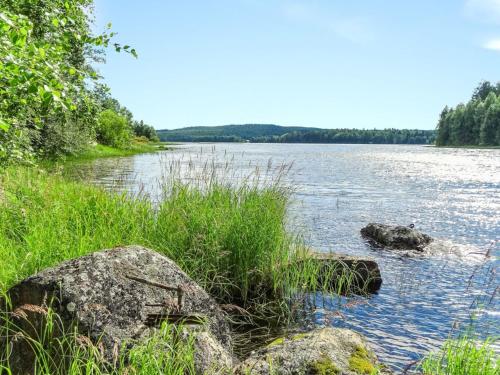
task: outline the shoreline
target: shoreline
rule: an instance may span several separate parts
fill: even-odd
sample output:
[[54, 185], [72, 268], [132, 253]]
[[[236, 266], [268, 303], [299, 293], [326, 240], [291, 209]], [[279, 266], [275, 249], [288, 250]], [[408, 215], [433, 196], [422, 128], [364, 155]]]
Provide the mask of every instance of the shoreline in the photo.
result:
[[74, 155], [68, 155], [57, 159], [51, 160], [43, 159], [39, 161], [38, 165], [43, 168], [48, 168], [60, 165], [68, 165], [88, 162], [99, 159], [118, 157], [127, 157], [141, 154], [154, 153], [161, 151], [173, 150], [172, 143], [166, 142], [149, 142], [147, 143], [133, 143], [130, 148], [122, 149], [99, 144], [93, 145], [79, 153]]

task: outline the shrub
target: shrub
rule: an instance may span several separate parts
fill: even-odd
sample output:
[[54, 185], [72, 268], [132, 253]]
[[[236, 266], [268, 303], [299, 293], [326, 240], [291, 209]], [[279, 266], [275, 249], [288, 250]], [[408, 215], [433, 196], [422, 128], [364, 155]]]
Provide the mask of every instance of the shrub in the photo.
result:
[[129, 145], [132, 138], [132, 131], [126, 118], [118, 114], [112, 110], [109, 109], [104, 111], [100, 114], [96, 133], [98, 141], [102, 144], [119, 148], [125, 148]]

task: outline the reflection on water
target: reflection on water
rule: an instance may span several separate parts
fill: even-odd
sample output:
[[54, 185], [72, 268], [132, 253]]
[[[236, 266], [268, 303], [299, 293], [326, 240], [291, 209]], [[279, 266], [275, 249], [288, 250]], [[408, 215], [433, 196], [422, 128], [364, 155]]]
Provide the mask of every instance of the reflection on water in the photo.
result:
[[[500, 284], [500, 276], [496, 273], [487, 281], [484, 277], [486, 268], [497, 270], [498, 260], [500, 233], [500, 150], [435, 149], [431, 147], [374, 145], [224, 144], [211, 145], [187, 144], [173, 151], [122, 158], [99, 160], [74, 170], [80, 177], [111, 189], [148, 194], [154, 201], [160, 198], [159, 178], [167, 178], [175, 169], [188, 180], [194, 168], [202, 173], [210, 163], [215, 163], [226, 179], [237, 180], [259, 168], [264, 179], [279, 173], [279, 165], [294, 163], [285, 180], [295, 189], [294, 201], [289, 211], [291, 227], [305, 234], [308, 243], [319, 250], [371, 256], [379, 262], [384, 282], [381, 290], [365, 303], [343, 309], [342, 314], [334, 314], [338, 307], [335, 300], [318, 299], [317, 322], [352, 328], [366, 334], [383, 360], [397, 367], [416, 359], [423, 353], [437, 348], [448, 336], [453, 326], [464, 328], [470, 321], [475, 301], [487, 302], [487, 308], [477, 311], [476, 322], [483, 334], [500, 335], [499, 298], [488, 301], [489, 295], [480, 295], [485, 288], [491, 290]], [[461, 256], [410, 258], [385, 251], [375, 251], [365, 244], [358, 231], [369, 222], [413, 224], [420, 230], [459, 245]], [[489, 248], [497, 258], [479, 268], [478, 255], [469, 253], [485, 253]]]

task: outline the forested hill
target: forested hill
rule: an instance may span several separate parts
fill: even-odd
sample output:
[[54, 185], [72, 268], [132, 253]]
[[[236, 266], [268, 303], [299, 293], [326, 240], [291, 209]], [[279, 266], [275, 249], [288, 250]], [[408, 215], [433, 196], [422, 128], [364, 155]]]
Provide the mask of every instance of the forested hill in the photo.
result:
[[287, 127], [269, 124], [246, 124], [244, 125], [231, 125], [204, 127], [190, 127], [172, 130], [159, 130], [158, 135], [162, 141], [187, 142], [242, 142], [285, 143], [352, 143], [361, 144], [365, 143], [386, 144], [432, 144], [435, 139], [435, 130], [385, 129], [381, 130], [357, 129], [325, 129], [305, 127]]
[[441, 113], [437, 128], [437, 134], [436, 145], [441, 146], [500, 146], [500, 82], [494, 85], [487, 81], [482, 81], [475, 90], [471, 98], [466, 104], [460, 103], [454, 108], [445, 107]]
[[262, 141], [265, 139], [283, 135], [292, 132], [302, 132], [310, 130], [320, 130], [316, 128], [298, 127], [287, 127], [270, 124], [245, 124], [243, 125], [204, 126], [182, 128], [173, 130], [159, 130], [158, 134], [161, 140], [167, 141], [198, 142], [242, 142], [247, 140], [252, 141]]

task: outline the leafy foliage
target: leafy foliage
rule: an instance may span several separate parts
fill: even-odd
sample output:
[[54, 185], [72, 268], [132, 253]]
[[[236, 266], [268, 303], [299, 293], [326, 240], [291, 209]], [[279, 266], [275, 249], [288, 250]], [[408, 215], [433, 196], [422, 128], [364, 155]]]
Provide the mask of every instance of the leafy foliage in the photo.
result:
[[470, 101], [466, 104], [460, 104], [453, 108], [445, 107], [441, 113], [437, 128], [437, 135], [436, 144], [439, 146], [454, 146], [469, 145], [492, 146], [500, 145], [500, 83], [493, 85], [489, 82], [483, 81], [475, 90]]
[[302, 127], [284, 127], [276, 125], [258, 124], [247, 124], [245, 125], [232, 125], [209, 127], [191, 127], [173, 130], [158, 130], [159, 137], [162, 141], [207, 142], [241, 142], [245, 141], [256, 142], [289, 143], [367, 143], [390, 144], [428, 144], [434, 141], [435, 132], [423, 130], [389, 129], [380, 130], [356, 129], [325, 129]]
[[[104, 50], [111, 42], [114, 33], [109, 31], [111, 24], [103, 34], [94, 35], [91, 29], [92, 19], [92, 0], [5, 0], [0, 3], [0, 165], [33, 160], [36, 156], [55, 157], [65, 154], [78, 152], [93, 139], [100, 109], [91, 89], [91, 83], [100, 79], [92, 67], [92, 62], [102, 62]], [[114, 48], [118, 51], [125, 51], [137, 57], [136, 50], [113, 43]]]
[[130, 142], [132, 135], [132, 130], [126, 118], [118, 114], [110, 109], [108, 109], [100, 113], [97, 129], [97, 139], [102, 144], [119, 148], [125, 148]]

